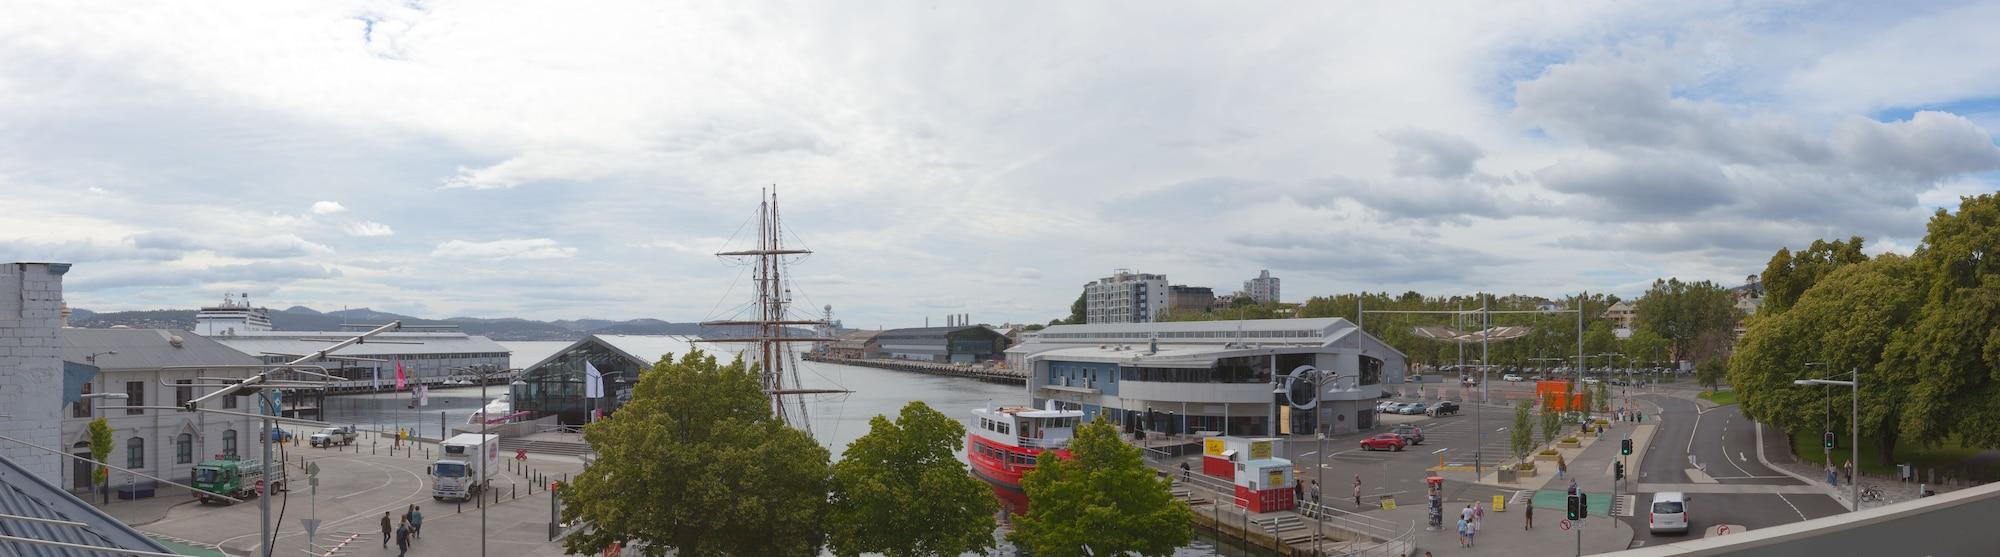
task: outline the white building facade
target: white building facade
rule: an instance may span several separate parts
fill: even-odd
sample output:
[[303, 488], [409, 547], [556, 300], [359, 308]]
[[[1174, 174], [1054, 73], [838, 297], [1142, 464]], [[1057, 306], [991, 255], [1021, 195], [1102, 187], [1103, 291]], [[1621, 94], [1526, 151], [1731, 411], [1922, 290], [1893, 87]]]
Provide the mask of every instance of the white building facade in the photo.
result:
[[52, 484], [58, 480], [62, 464], [60, 455], [28, 446], [23, 442], [53, 449], [60, 449], [62, 436], [56, 418], [62, 409], [64, 376], [59, 336], [62, 302], [62, 276], [71, 266], [61, 263], [0, 263], [0, 434], [20, 442], [0, 441], [0, 456]]
[[1159, 315], [1168, 309], [1170, 289], [1166, 277], [1162, 275], [1129, 272], [1121, 269], [1110, 276], [1085, 284], [1084, 291], [1087, 309], [1086, 318], [1089, 324], [1112, 323], [1142, 323], [1151, 322]]
[[1052, 401], [1062, 408], [1082, 410], [1090, 418], [1103, 414], [1122, 428], [1174, 434], [1224, 433], [1232, 435], [1266, 435], [1352, 432], [1375, 428], [1374, 405], [1386, 384], [1401, 384], [1406, 368], [1405, 356], [1342, 318], [1119, 324], [1062, 325], [1023, 335], [1022, 343], [1007, 350], [1009, 365], [1030, 371], [1027, 389], [1035, 407], [1047, 407]]
[[[102, 415], [112, 429], [113, 447], [107, 463], [171, 480], [186, 481], [197, 463], [230, 454], [248, 458], [261, 457], [261, 424], [257, 419], [206, 412], [116, 408], [123, 406], [178, 406], [216, 389], [192, 384], [215, 384], [197, 377], [248, 377], [259, 370], [239, 367], [168, 369], [183, 366], [236, 366], [260, 364], [258, 359], [186, 331], [155, 329], [90, 329], [68, 328], [61, 330], [63, 360], [69, 365], [94, 369], [78, 394], [113, 393], [126, 395], [125, 400], [64, 397], [61, 418], [62, 447], [77, 456], [90, 457], [89, 422]], [[73, 459], [62, 468], [61, 486], [76, 492], [89, 490], [89, 464]], [[204, 409], [257, 413], [257, 400], [250, 396], [228, 396], [202, 404]], [[108, 485], [115, 491], [128, 485], [151, 486], [153, 481], [113, 470]]]
[[1280, 301], [1280, 279], [1272, 276], [1268, 270], [1262, 270], [1258, 277], [1244, 282], [1243, 293], [1251, 298], [1255, 303], [1274, 303]]

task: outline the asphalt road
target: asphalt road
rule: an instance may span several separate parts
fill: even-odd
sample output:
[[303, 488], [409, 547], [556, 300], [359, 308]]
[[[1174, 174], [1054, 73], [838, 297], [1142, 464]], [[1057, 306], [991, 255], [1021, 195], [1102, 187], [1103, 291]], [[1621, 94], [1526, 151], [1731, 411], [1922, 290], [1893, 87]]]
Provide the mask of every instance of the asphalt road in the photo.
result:
[[[1287, 443], [1286, 452], [1298, 466], [1305, 481], [1323, 477], [1323, 499], [1330, 501], [1346, 501], [1351, 508], [1355, 475], [1361, 476], [1364, 499], [1363, 512], [1378, 510], [1375, 495], [1394, 494], [1401, 505], [1417, 504], [1423, 500], [1428, 469], [1439, 464], [1441, 455], [1446, 464], [1472, 465], [1475, 451], [1484, 446], [1483, 465], [1490, 466], [1506, 458], [1508, 441], [1507, 432], [1498, 430], [1511, 424], [1511, 410], [1499, 405], [1480, 405], [1486, 414], [1477, 416], [1474, 405], [1465, 405], [1460, 414], [1436, 418], [1424, 416], [1383, 416], [1384, 426], [1372, 431], [1330, 437], [1324, 441], [1323, 455], [1320, 442], [1298, 441]], [[1426, 438], [1425, 443], [1408, 447], [1402, 451], [1370, 451], [1359, 448], [1359, 440], [1376, 434], [1389, 432], [1396, 424], [1408, 423], [1422, 429]], [[1447, 500], [1487, 499], [1496, 494], [1507, 494], [1511, 491], [1447, 481]], [[1479, 442], [1477, 432], [1482, 429], [1488, 431], [1484, 443]], [[1314, 471], [1314, 466], [1323, 466], [1323, 476]]]
[[[1658, 408], [1658, 423], [1650, 413], [1647, 421], [1657, 425], [1636, 478], [1644, 483], [1694, 483], [1688, 475], [1688, 455], [1693, 454], [1707, 474], [1720, 484], [1742, 485], [1754, 491], [1756, 486], [1799, 486], [1803, 483], [1763, 465], [1757, 458], [1755, 426], [1734, 406], [1717, 407], [1703, 414], [1695, 403], [1686, 399], [1655, 395], [1642, 395], [1636, 398]], [[1835, 515], [1846, 511], [1836, 500], [1823, 495], [1763, 493], [1701, 493], [1689, 495], [1690, 533], [1654, 535], [1646, 529], [1652, 492], [1635, 493], [1635, 512], [1621, 521], [1635, 529], [1634, 546], [1655, 545], [1703, 535], [1704, 529], [1721, 523], [1757, 529]]]

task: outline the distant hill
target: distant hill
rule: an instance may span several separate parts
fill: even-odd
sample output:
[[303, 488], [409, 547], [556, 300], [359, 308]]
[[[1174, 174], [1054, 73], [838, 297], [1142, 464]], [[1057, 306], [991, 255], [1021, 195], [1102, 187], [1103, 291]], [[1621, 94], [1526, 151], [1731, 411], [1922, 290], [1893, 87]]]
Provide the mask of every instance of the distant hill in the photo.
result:
[[[740, 327], [708, 328], [689, 322], [678, 323], [654, 319], [638, 319], [619, 321], [595, 319], [561, 320], [549, 322], [517, 318], [487, 318], [459, 317], [437, 320], [376, 311], [366, 308], [321, 312], [301, 305], [269, 313], [274, 329], [284, 331], [337, 331], [345, 324], [378, 324], [400, 319], [407, 325], [455, 325], [468, 334], [484, 336], [497, 340], [573, 340], [591, 334], [722, 336], [748, 336], [749, 330]], [[196, 310], [154, 310], [99, 313], [82, 309], [72, 309], [72, 326], [91, 328], [107, 328], [112, 327], [193, 329]], [[810, 336], [807, 332], [801, 331], [799, 336]]]

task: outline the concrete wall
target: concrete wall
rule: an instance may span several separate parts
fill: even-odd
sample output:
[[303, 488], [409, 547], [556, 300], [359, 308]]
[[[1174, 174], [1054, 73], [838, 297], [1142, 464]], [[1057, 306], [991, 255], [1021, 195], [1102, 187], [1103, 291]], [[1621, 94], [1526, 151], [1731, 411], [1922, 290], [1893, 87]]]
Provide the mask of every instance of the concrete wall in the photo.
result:
[[[2000, 518], [2000, 484], [1990, 484], [1947, 494], [1842, 515], [1759, 530], [1607, 554], [1622, 557], [1710, 556], [1719, 557], [1864, 555], [1890, 557], [1908, 556], [1914, 557], [2000, 554], [1992, 532], [1996, 518]], [[1892, 485], [1889, 489], [1915, 489], [1909, 486]]]
[[[68, 270], [68, 264], [0, 263], [0, 417], [0, 435], [52, 448], [59, 446], [63, 381], [60, 337], [62, 294], [61, 275]], [[0, 441], [0, 454], [50, 483], [59, 482], [61, 456], [12, 442]]]

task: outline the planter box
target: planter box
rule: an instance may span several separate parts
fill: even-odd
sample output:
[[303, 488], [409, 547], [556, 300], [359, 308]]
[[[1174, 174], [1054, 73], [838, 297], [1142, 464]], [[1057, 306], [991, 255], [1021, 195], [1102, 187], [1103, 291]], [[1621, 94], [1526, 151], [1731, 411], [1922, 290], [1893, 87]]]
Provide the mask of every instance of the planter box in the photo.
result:
[[1537, 462], [1546, 462], [1553, 463], [1557, 461], [1559, 457], [1559, 454], [1543, 454], [1537, 453], [1533, 459]]
[[1580, 448], [1581, 446], [1580, 441], [1576, 442], [1570, 442], [1567, 441], [1559, 443], [1559, 447], [1564, 448]]
[[1516, 476], [1517, 472], [1514, 470], [1503, 468], [1497, 471], [1498, 481], [1504, 483], [1512, 483], [1518, 481]]
[[1535, 477], [1537, 474], [1537, 469], [1526, 469], [1516, 468], [1513, 472], [1520, 477]]

